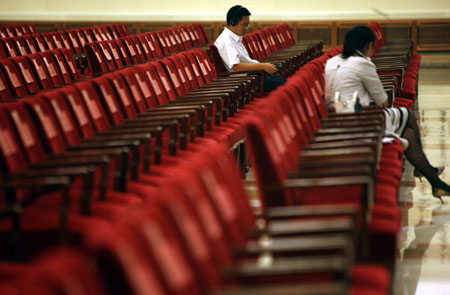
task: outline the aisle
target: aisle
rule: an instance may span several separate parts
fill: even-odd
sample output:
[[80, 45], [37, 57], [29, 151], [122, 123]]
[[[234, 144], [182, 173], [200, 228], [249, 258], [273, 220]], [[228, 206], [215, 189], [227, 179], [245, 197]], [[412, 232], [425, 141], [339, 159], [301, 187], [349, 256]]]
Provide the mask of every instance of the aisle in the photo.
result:
[[[418, 178], [413, 177], [411, 165], [407, 164], [404, 172], [400, 196], [401, 206], [404, 210], [403, 228], [399, 237], [399, 255], [395, 284], [395, 295], [413, 294], [422, 295], [429, 295], [450, 294], [450, 197], [444, 197], [445, 204], [441, 205], [440, 201], [432, 196], [431, 187], [425, 179], [422, 183]], [[422, 67], [419, 79], [419, 90], [418, 113], [424, 149], [431, 163], [435, 166], [445, 165], [447, 168], [441, 177], [450, 184], [450, 69], [447, 64], [448, 55], [442, 60], [441, 67], [436, 67], [437, 58], [433, 56], [426, 56], [424, 61], [432, 64], [433, 68]]]

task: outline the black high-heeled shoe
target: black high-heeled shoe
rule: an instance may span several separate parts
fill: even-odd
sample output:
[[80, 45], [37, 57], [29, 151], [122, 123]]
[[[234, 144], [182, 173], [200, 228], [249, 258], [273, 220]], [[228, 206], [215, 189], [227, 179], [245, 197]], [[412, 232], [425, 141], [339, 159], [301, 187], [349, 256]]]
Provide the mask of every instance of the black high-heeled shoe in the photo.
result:
[[432, 188], [432, 191], [433, 197], [437, 198], [442, 202], [440, 203], [444, 204], [444, 202], [442, 198], [444, 196], [450, 196], [450, 191], [446, 191], [445, 189], [437, 188]]
[[[418, 169], [414, 169], [414, 177], [418, 177], [421, 182], [422, 182], [422, 179], [423, 175]], [[441, 166], [436, 168], [437, 169], [436, 174], [438, 176], [442, 174], [445, 169], [445, 166]]]

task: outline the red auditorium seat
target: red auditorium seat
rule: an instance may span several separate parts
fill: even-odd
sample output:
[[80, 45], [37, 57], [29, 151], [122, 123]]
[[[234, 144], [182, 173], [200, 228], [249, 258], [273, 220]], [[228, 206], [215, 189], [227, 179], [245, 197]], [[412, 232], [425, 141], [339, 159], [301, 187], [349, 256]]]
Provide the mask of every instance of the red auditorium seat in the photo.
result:
[[16, 47], [12, 38], [3, 38], [1, 39], [0, 40], [0, 44], [2, 45], [7, 56], [10, 57], [20, 56], [20, 52], [16, 49]]
[[40, 35], [44, 41], [46, 46], [49, 50], [52, 50], [58, 48], [56, 45], [52, 35], [50, 34], [52, 33], [41, 33]]
[[[35, 76], [36, 77], [39, 84], [39, 88], [42, 89], [50, 89], [54, 87], [53, 82], [47, 67], [46, 66], [43, 59], [42, 58], [38, 53], [34, 54], [30, 54], [26, 56], [26, 57], [29, 62]], [[55, 74], [57, 73], [52, 73]]]
[[39, 34], [32, 34], [31, 36], [33, 40], [34, 40], [37, 45], [38, 50], [36, 51], [40, 52], [43, 52], [49, 49], [46, 43], [46, 42], [43, 37]]
[[74, 52], [75, 53], [77, 54], [82, 52], [83, 50], [84, 42], [82, 45], [79, 38], [78, 33], [74, 30], [67, 30], [65, 31], [64, 31], [71, 43], [71, 48], [73, 48]]
[[[70, 74], [70, 66], [66, 65], [64, 61], [64, 56], [61, 49], [55, 49], [57, 50], [50, 51], [50, 52], [54, 59], [56, 63], [56, 65], [61, 76], [62, 80], [64, 84], [71, 84], [73, 79], [72, 78]], [[68, 49], [64, 49], [67, 50], [68, 52]]]
[[13, 94], [10, 90], [6, 76], [3, 71], [4, 70], [0, 70], [0, 99], [2, 100], [11, 99], [13, 98]]
[[13, 96], [18, 97], [27, 95], [28, 93], [27, 89], [18, 69], [15, 65], [11, 60], [0, 60], [0, 66], [5, 76], [7, 83], [8, 86]]
[[63, 77], [58, 65], [50, 51], [48, 51], [44, 52], [38, 53], [44, 63], [44, 65], [48, 71], [51, 80], [54, 87], [58, 87], [64, 85]]
[[39, 92], [39, 85], [34, 75], [31, 67], [28, 61], [25, 57], [21, 56], [22, 57], [18, 57], [10, 58], [11, 61], [16, 65], [17, 69], [20, 69], [20, 74], [22, 78], [25, 83], [27, 90], [28, 93], [31, 94]]
[[35, 41], [31, 35], [26, 35], [24, 36], [23, 37], [24, 42], [25, 41], [27, 49], [27, 52], [32, 53], [36, 53], [40, 50], [39, 49], [36, 44]]

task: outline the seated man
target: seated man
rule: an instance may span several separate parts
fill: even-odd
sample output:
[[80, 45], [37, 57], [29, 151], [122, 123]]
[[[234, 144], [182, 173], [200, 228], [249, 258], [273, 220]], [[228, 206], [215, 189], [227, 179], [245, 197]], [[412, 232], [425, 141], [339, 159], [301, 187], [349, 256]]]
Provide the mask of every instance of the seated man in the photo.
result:
[[227, 70], [231, 72], [252, 71], [263, 70], [269, 74], [265, 76], [264, 85], [264, 92], [269, 92], [273, 90], [277, 87], [285, 83], [285, 79], [271, 75], [279, 70], [271, 63], [261, 63], [258, 61], [250, 58], [249, 55], [242, 42], [243, 37], [251, 23], [249, 17], [251, 15], [248, 9], [239, 5], [236, 5], [229, 9], [227, 16], [227, 26], [217, 39], [214, 44], [217, 48]]

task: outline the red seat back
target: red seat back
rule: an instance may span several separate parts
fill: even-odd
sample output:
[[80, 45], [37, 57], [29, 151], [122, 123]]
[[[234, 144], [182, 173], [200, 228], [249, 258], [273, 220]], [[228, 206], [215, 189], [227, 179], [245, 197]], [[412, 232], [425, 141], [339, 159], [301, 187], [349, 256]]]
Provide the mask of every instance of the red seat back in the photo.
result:
[[21, 56], [23, 57], [14, 57], [9, 59], [16, 65], [17, 69], [21, 69], [20, 70], [19, 72], [25, 84], [29, 94], [36, 93], [39, 91], [39, 85], [37, 81], [35, 76], [33, 75], [33, 71], [28, 61], [25, 57]]
[[28, 94], [28, 92], [24, 82], [20, 74], [19, 70], [14, 63], [10, 60], [0, 60], [0, 67], [4, 74], [7, 82], [8, 87], [11, 92], [13, 96], [19, 97], [20, 96], [24, 96]]

